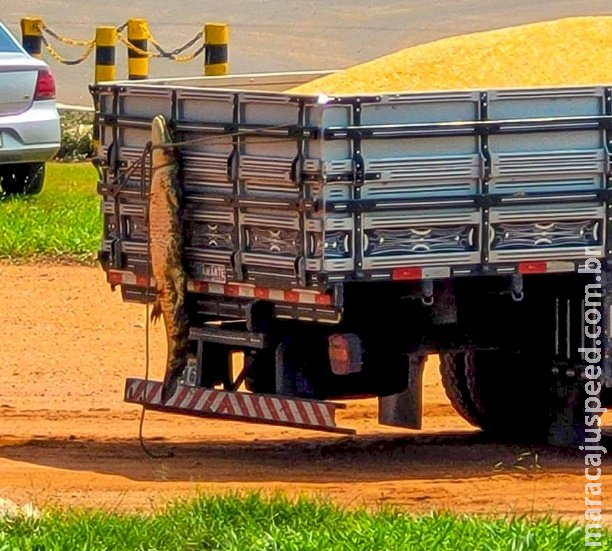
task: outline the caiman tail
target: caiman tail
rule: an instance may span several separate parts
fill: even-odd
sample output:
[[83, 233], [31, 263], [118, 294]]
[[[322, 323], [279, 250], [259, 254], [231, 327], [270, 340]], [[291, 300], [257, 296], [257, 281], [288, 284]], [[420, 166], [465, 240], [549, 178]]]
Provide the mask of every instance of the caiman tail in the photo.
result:
[[186, 290], [186, 276], [183, 265], [183, 227], [182, 196], [178, 173], [178, 164], [176, 154], [165, 118], [160, 115], [154, 118], [151, 131], [152, 155], [152, 176], [149, 197], [149, 230], [151, 270], [156, 283], [156, 299], [151, 313], [152, 321], [163, 316], [167, 337], [167, 363], [161, 400], [166, 401], [176, 390], [178, 380], [186, 365], [189, 347], [188, 338], [189, 327], [184, 303]]

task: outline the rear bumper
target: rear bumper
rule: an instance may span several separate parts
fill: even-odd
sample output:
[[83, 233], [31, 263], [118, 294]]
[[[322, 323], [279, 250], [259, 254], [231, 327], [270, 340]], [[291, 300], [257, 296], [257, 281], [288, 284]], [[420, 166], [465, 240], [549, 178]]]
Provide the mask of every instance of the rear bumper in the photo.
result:
[[47, 161], [53, 157], [60, 147], [61, 135], [59, 114], [56, 107], [55, 101], [38, 101], [33, 103], [31, 108], [22, 114], [7, 116], [0, 116], [0, 163], [41, 162]]

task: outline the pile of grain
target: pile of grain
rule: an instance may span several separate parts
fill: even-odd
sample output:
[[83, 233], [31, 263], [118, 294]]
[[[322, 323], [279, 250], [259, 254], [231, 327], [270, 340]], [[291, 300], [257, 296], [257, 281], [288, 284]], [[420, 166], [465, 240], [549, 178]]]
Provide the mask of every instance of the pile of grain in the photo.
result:
[[612, 83], [612, 17], [576, 17], [448, 38], [431, 43], [408, 48], [397, 52], [293, 88], [292, 92], [306, 93], [347, 94], [405, 91], [568, 85]]

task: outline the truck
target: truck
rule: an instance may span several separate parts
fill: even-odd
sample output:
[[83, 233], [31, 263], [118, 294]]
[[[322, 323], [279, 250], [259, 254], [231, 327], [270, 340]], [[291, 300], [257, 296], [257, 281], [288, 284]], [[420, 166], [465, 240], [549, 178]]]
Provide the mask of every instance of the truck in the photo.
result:
[[[422, 424], [423, 363], [428, 354], [439, 354], [442, 381], [451, 404], [465, 420], [498, 438], [573, 446], [600, 432], [601, 414], [612, 401], [611, 265], [612, 253], [612, 85], [334, 95], [289, 93], [292, 87], [330, 72], [301, 72], [107, 82], [92, 85], [103, 230], [99, 259], [111, 287], [120, 287], [123, 300], [145, 304], [153, 300], [147, 229], [147, 195], [151, 180], [150, 133], [152, 118], [162, 114], [169, 123], [180, 163], [180, 181], [184, 194], [184, 245], [181, 258], [188, 277], [186, 302], [191, 355], [175, 395], [162, 401], [159, 381], [132, 378], [126, 381], [125, 400], [161, 411], [345, 433], [353, 431], [336, 425], [334, 413], [351, 399], [378, 398], [378, 423], [417, 430]], [[243, 369], [237, 374], [231, 367], [236, 351], [244, 355]]]

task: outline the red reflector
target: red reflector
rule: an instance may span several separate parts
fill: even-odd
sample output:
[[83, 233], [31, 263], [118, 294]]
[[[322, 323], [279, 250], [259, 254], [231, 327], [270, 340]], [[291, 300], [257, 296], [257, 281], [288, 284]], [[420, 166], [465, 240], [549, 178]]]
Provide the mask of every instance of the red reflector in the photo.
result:
[[328, 294], [319, 294], [315, 296], [315, 303], [319, 305], [331, 305], [332, 303], [332, 296]]
[[208, 291], [208, 283], [200, 281], [195, 281], [194, 284], [194, 291], [196, 292], [203, 293]]
[[139, 287], [149, 287], [149, 282], [148, 282], [146, 277], [144, 276], [137, 276], [136, 281], [136, 285]]
[[290, 291], [285, 291], [284, 293], [284, 297], [285, 301], [290, 302], [299, 302], [299, 294], [298, 292]]
[[328, 337], [328, 354], [332, 371], [335, 375], [346, 375], [361, 371], [362, 363], [362, 351], [361, 342], [357, 336], [353, 334], [336, 334]]
[[240, 290], [239, 286], [237, 285], [225, 285], [225, 294], [231, 296], [239, 296]]
[[56, 92], [55, 80], [51, 72], [47, 69], [39, 70], [36, 85], [34, 100], [46, 100], [55, 98]]
[[265, 288], [260, 288], [256, 287], [254, 291], [254, 294], [255, 298], [264, 299], [268, 299], [269, 297], [269, 290]]
[[422, 268], [397, 268], [392, 271], [392, 280], [417, 280], [422, 278]]
[[519, 263], [518, 268], [518, 273], [523, 274], [528, 274], [547, 273], [547, 263], [542, 261], [539, 262], [525, 262]]
[[118, 285], [122, 283], [122, 272], [114, 271], [109, 271], [107, 275], [107, 279], [109, 284], [114, 285]]

